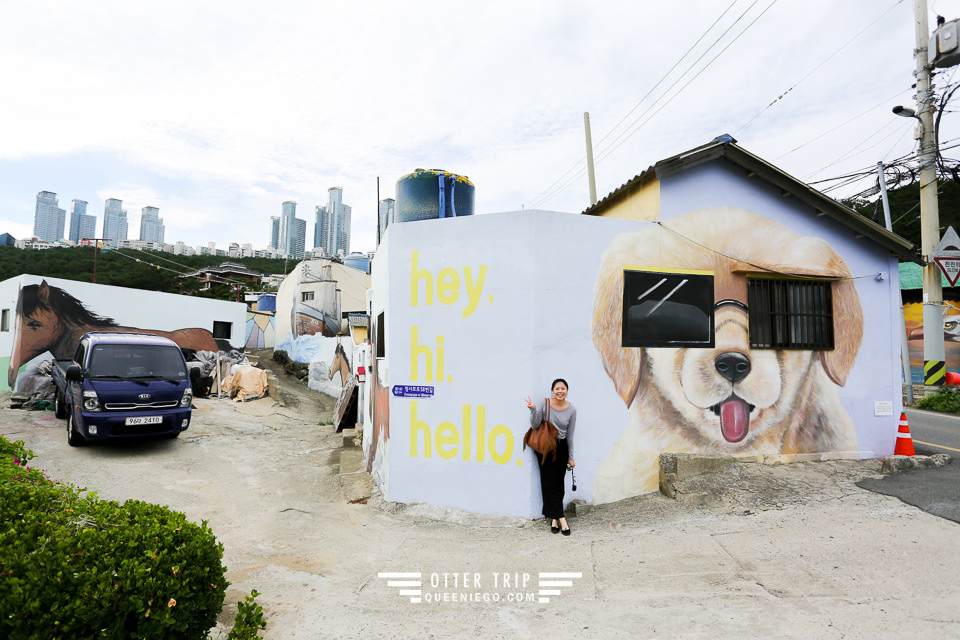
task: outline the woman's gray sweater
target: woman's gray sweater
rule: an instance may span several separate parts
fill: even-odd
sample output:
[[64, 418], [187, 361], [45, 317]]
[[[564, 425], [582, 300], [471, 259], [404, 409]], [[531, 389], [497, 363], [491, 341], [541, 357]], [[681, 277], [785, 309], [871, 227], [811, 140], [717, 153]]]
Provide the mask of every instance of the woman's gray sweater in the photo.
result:
[[[575, 407], [569, 402], [567, 408], [562, 410], [558, 410], [551, 407], [549, 413], [549, 421], [558, 429], [558, 437], [567, 441], [570, 458], [575, 460], [573, 435], [576, 423], [577, 413]], [[546, 404], [542, 406], [536, 406], [530, 409], [531, 415], [531, 427], [536, 428], [544, 419]]]

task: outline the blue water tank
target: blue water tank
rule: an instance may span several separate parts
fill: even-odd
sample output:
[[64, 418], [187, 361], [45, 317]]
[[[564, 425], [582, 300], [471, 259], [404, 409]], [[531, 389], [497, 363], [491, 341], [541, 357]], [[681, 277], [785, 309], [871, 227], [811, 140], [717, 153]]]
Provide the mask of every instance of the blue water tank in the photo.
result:
[[475, 186], [467, 177], [436, 169], [431, 170], [418, 169], [400, 178], [397, 182], [397, 194], [395, 206], [394, 222], [406, 222], [418, 220], [468, 216], [473, 215]]
[[358, 252], [354, 252], [343, 258], [344, 265], [350, 267], [369, 273], [370, 271], [370, 261], [366, 254]]

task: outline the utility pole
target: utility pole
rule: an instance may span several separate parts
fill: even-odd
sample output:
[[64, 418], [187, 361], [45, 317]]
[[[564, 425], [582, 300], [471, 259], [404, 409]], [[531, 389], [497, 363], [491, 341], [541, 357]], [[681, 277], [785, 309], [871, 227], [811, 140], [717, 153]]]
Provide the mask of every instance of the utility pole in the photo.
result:
[[[914, 405], [914, 399], [912, 377], [912, 370], [910, 364], [908, 336], [906, 332], [904, 311], [901, 292], [899, 296], [899, 308], [902, 369], [906, 394], [907, 404]], [[877, 165], [886, 229], [893, 233], [889, 202], [885, 179], [884, 163], [880, 161]]]
[[591, 206], [597, 203], [594, 163], [592, 141], [591, 130], [589, 116], [589, 112], [584, 112], [584, 120], [586, 140], [588, 176], [589, 181], [590, 201]]
[[93, 276], [93, 283], [97, 283], [97, 261], [99, 250], [104, 242], [111, 242], [111, 239], [103, 238], [81, 238], [81, 244], [85, 244], [92, 243], [95, 251], [94, 257]]
[[925, 263], [923, 270], [924, 383], [929, 387], [937, 387], [943, 384], [945, 379], [945, 353], [943, 327], [943, 310], [941, 274], [933, 259], [933, 254], [940, 242], [937, 184], [937, 152], [934, 125], [934, 110], [936, 101], [932, 83], [931, 64], [928, 57], [928, 44], [930, 36], [926, 0], [915, 0], [916, 51], [915, 49], [917, 114], [921, 131], [919, 160], [920, 173], [921, 256]]

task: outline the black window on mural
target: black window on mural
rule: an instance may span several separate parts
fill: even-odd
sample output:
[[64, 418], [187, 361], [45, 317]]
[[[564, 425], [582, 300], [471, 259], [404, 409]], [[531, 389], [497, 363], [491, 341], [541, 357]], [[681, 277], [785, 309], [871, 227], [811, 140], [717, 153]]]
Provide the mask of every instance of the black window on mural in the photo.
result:
[[378, 316], [374, 327], [376, 350], [376, 357], [381, 358], [385, 358], [385, 316], [383, 311]]
[[747, 278], [748, 288], [749, 322], [750, 344], [754, 348], [830, 350], [834, 347], [832, 288], [831, 281], [766, 278]]
[[662, 272], [638, 270], [624, 270], [622, 347], [714, 347], [713, 311], [714, 305], [714, 286], [712, 273], [700, 271], [694, 272]]
[[213, 337], [216, 339], [222, 339], [227, 340], [231, 339], [232, 327], [232, 323], [221, 321], [213, 321]]

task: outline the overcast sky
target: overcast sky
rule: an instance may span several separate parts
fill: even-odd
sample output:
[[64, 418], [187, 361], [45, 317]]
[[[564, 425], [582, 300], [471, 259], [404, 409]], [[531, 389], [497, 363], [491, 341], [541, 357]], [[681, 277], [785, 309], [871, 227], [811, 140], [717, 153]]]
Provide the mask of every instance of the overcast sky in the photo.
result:
[[[166, 242], [268, 245], [271, 216], [279, 216], [284, 200], [296, 200], [298, 217], [307, 220], [310, 247], [316, 205], [326, 203], [328, 187], [342, 186], [344, 203], [353, 206], [352, 250], [373, 250], [376, 236], [377, 177], [381, 198], [395, 197], [395, 180], [416, 168], [441, 168], [470, 177], [476, 187], [476, 213], [538, 208], [576, 213], [588, 206], [583, 114], [590, 111], [600, 198], [657, 161], [730, 133], [741, 146], [807, 182], [842, 175], [911, 153], [915, 120], [893, 117], [892, 106], [913, 104], [914, 2], [900, 0], [644, 0], [433, 2], [416, 1], [180, 2], [3, 0], [0, 6], [0, 230], [19, 238], [32, 235], [36, 193], [55, 191], [68, 218], [72, 199], [86, 200], [101, 232], [104, 200], [119, 197], [128, 211], [129, 237], [138, 237], [140, 209], [156, 205], [166, 226]], [[960, 17], [960, 0], [930, 0], [930, 29], [938, 12], [949, 20]], [[955, 115], [947, 114], [941, 129], [941, 141], [955, 138]], [[940, 87], [952, 76], [953, 68], [936, 79]]]

